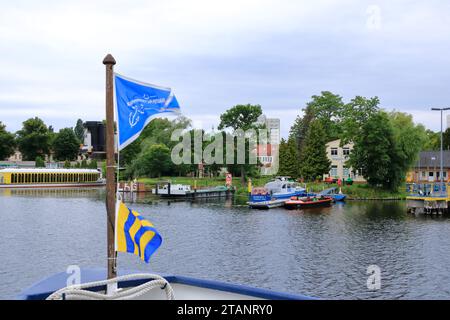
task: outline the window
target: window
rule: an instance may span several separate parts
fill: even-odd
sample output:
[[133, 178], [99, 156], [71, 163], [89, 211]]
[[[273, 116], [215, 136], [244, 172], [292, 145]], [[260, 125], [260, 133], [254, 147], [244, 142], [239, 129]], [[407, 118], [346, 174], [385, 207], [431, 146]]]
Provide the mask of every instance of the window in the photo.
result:
[[331, 148], [331, 156], [337, 156], [338, 154], [338, 149], [336, 148]]
[[330, 172], [330, 176], [333, 177], [337, 176], [337, 167], [336, 165], [332, 165]]
[[350, 150], [347, 146], [346, 148], [343, 148], [343, 155], [345, 156], [349, 156], [350, 154]]
[[343, 170], [343, 177], [348, 177], [349, 175], [349, 168], [344, 167]]

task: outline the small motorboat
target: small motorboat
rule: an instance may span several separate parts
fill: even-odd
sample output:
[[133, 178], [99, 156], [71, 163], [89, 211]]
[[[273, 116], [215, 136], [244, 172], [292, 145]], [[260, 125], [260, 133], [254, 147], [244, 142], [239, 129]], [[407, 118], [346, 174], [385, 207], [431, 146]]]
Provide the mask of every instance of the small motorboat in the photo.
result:
[[300, 186], [295, 182], [287, 179], [283, 177], [280, 177], [268, 183], [263, 187], [256, 187], [252, 189], [249, 199], [247, 203], [250, 208], [257, 209], [269, 209], [284, 206], [284, 202], [288, 199], [294, 196], [306, 196], [311, 194], [306, 193], [306, 189]]
[[346, 195], [342, 193], [340, 187], [338, 192], [338, 188], [334, 187], [323, 190], [323, 191], [317, 194], [320, 196], [327, 196], [332, 197], [334, 201], [344, 201], [346, 197]]
[[272, 199], [288, 199], [294, 196], [306, 196], [306, 189], [300, 186], [294, 181], [292, 181], [284, 177], [279, 177], [274, 180], [267, 183], [264, 187], [270, 194]]
[[346, 197], [346, 195], [344, 194], [330, 194], [330, 195], [334, 200], [335, 201], [344, 201]]
[[329, 196], [307, 196], [305, 197], [293, 197], [292, 196], [290, 200], [285, 201], [284, 206], [289, 209], [300, 209], [313, 207], [328, 206], [333, 202], [333, 198]]

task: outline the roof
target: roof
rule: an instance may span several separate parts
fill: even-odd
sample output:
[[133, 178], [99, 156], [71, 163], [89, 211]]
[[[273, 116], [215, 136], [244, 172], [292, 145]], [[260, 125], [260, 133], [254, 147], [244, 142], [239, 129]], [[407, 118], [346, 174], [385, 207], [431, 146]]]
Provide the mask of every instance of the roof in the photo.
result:
[[11, 173], [98, 173], [99, 171], [95, 169], [58, 169], [36, 168], [6, 168], [4, 169], [0, 169], [0, 173], [6, 173], [4, 172]]
[[[423, 151], [419, 153], [419, 158], [416, 163], [415, 167], [425, 168], [432, 167], [436, 167], [436, 168], [440, 167], [440, 151]], [[450, 150], [444, 150], [443, 153], [443, 167], [448, 168], [450, 168]]]

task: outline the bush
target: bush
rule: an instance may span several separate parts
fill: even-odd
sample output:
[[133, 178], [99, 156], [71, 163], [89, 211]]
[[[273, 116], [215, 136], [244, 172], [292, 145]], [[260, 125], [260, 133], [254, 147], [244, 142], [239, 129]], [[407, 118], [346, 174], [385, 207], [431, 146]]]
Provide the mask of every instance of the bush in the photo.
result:
[[89, 162], [89, 166], [86, 166], [92, 169], [98, 169], [98, 164], [96, 160], [94, 159]]
[[35, 160], [35, 167], [37, 168], [41, 167], [45, 167], [45, 162], [41, 156], [37, 156]]

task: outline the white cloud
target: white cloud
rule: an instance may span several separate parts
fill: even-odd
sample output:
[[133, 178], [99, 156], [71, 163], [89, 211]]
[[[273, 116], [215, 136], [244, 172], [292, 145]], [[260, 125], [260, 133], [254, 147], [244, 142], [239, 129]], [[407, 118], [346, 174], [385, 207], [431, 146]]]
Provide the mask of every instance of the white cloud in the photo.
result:
[[[143, 1], [14, 1], [2, 3], [0, 14], [0, 118], [11, 129], [17, 130], [27, 114], [46, 116], [56, 127], [72, 126], [77, 117], [94, 120], [104, 118], [104, 70], [101, 60], [110, 51], [118, 61], [116, 71], [149, 82], [173, 87], [187, 115], [193, 115], [207, 127], [218, 124], [218, 117], [226, 108], [238, 103], [260, 103], [267, 114], [281, 117], [282, 135], [286, 135], [295, 116], [310, 96], [324, 90], [331, 90], [348, 98], [358, 94], [379, 96], [383, 105], [394, 105], [405, 112], [410, 106], [419, 115], [422, 109], [450, 102], [450, 94], [445, 86], [450, 78], [446, 67], [450, 63], [449, 22], [450, 5], [443, 1], [359, 1], [355, 0], [285, 1]], [[367, 28], [367, 10], [371, 4], [379, 6], [381, 14], [381, 28], [372, 31]], [[428, 122], [428, 126], [436, 128], [435, 122]]]

